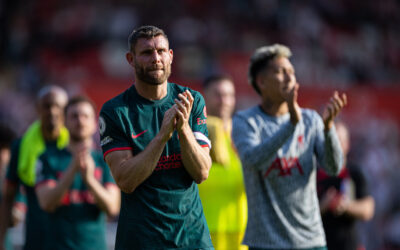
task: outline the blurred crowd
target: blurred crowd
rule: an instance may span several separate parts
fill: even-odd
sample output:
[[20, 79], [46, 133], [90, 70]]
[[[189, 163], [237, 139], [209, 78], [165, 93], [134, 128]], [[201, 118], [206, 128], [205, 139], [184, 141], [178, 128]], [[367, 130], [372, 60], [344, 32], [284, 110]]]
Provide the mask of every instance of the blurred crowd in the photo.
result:
[[[225, 58], [233, 58], [231, 64], [245, 73], [248, 63], [233, 55], [249, 56], [254, 49], [262, 45], [280, 42], [292, 48], [298, 81], [304, 85], [318, 85], [344, 88], [364, 85], [373, 87], [392, 86], [400, 82], [400, 2], [396, 0], [375, 1], [371, 0], [336, 1], [324, 0], [293, 1], [233, 0], [212, 1], [208, 0], [137, 0], [133, 1], [115, 0], [82, 1], [50, 0], [33, 1], [3, 0], [0, 4], [0, 121], [10, 124], [19, 136], [36, 117], [34, 102], [36, 91], [45, 84], [61, 84], [71, 94], [80, 93], [82, 80], [91, 79], [93, 83], [99, 78], [131, 80], [132, 74], [124, 58], [127, 47], [127, 37], [134, 27], [144, 24], [152, 24], [163, 28], [168, 35], [175, 53], [172, 78], [199, 81], [211, 73], [225, 68]], [[367, 177], [371, 192], [376, 201], [376, 213], [372, 221], [361, 226], [364, 240], [368, 249], [382, 249], [386, 242], [400, 247], [400, 198], [398, 194], [400, 174], [398, 166], [399, 160], [399, 126], [391, 119], [374, 118], [367, 114], [351, 119], [350, 127], [353, 136], [351, 158], [362, 167]]]

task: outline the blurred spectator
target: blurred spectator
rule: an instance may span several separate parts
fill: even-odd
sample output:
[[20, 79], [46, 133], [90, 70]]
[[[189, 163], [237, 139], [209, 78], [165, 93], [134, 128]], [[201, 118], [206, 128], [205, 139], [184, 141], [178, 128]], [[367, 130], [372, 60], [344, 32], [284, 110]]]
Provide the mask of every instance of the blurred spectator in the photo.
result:
[[214, 75], [205, 80], [203, 87], [207, 110], [207, 126], [212, 146], [210, 153], [213, 163], [207, 180], [199, 185], [199, 192], [208, 226], [210, 231], [212, 241], [215, 249], [220, 250], [228, 249], [232, 250], [239, 249], [247, 249], [247, 247], [241, 244], [245, 229], [247, 220], [247, 204], [244, 186], [244, 183], [240, 160], [235, 149], [231, 138], [232, 122], [232, 116], [235, 106], [235, 92], [234, 85], [230, 77], [221, 75]]
[[[160, 3], [154, 0], [130, 2], [125, 1], [77, 2], [62, 0], [53, 3], [49, 1], [33, 2], [27, 5], [19, 1], [12, 5], [6, 0], [1, 14], [10, 27], [0, 29], [4, 42], [0, 48], [5, 59], [3, 63], [10, 63], [18, 66], [33, 61], [33, 66], [40, 72], [38, 76], [47, 79], [50, 74], [56, 75], [55, 82], [60, 82], [71, 68], [79, 68], [91, 74], [107, 74], [107, 76], [116, 76], [111, 69], [102, 70], [99, 61], [100, 48], [127, 35], [130, 27], [143, 23], [151, 22], [155, 24], [162, 23], [170, 30], [172, 40], [176, 51], [195, 45], [210, 52], [203, 61], [217, 61], [224, 52], [245, 54], [262, 44], [276, 42], [288, 44], [299, 57], [294, 59], [299, 69], [298, 78], [302, 84], [338, 84], [345, 86], [356, 84], [395, 84], [399, 79], [400, 56], [399, 33], [396, 28], [400, 25], [400, 19], [397, 14], [400, 10], [400, 3], [395, 0], [384, 0], [377, 3], [373, 0], [339, 1], [332, 3], [326, 0], [300, 2], [296, 1], [245, 1], [241, 0], [216, 2], [208, 1], [182, 1], [167, 0]], [[152, 15], [156, 9], [160, 10], [168, 6], [169, 14]], [[111, 64], [105, 67], [116, 68]], [[236, 41], [229, 44], [225, 41]], [[77, 56], [80, 60], [73, 59]]]
[[350, 150], [350, 137], [348, 129], [342, 121], [335, 124], [339, 140], [343, 151], [344, 159], [344, 166], [340, 174], [335, 177], [331, 177], [326, 174], [320, 169], [317, 174], [318, 188], [318, 193], [320, 201], [320, 206], [327, 243], [328, 249], [348, 250], [361, 249], [365, 248], [358, 238], [358, 234], [356, 224], [357, 220], [365, 221], [370, 220], [374, 213], [374, 200], [368, 191], [367, 183], [362, 171], [356, 166], [347, 161], [347, 155]]

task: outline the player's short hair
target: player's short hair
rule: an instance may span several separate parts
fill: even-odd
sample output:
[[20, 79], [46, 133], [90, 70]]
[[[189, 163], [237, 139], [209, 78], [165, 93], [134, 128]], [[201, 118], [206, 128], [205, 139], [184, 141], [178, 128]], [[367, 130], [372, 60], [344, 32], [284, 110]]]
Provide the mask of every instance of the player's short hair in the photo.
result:
[[162, 36], [168, 41], [168, 37], [167, 36], [163, 30], [157, 27], [149, 25], [145, 25], [138, 28], [132, 31], [133, 32], [129, 35], [128, 42], [128, 47], [131, 52], [134, 52], [135, 46], [137, 42], [140, 38], [144, 38], [148, 39], [156, 37], [161, 35]]
[[233, 79], [229, 75], [223, 74], [216, 74], [206, 77], [204, 81], [203, 82], [203, 90], [205, 90], [207, 89], [215, 83], [220, 81], [227, 80], [233, 83]]
[[16, 135], [12, 128], [4, 123], [0, 122], [0, 149], [4, 149], [12, 147], [11, 146], [12, 141], [15, 139]]
[[67, 115], [68, 109], [77, 104], [84, 103], [88, 103], [93, 109], [94, 113], [96, 113], [97, 109], [95, 103], [88, 97], [84, 95], [79, 95], [71, 98], [67, 104], [64, 109], [64, 114]]
[[275, 45], [261, 47], [256, 50], [250, 59], [250, 63], [248, 73], [248, 79], [250, 83], [259, 95], [260, 91], [257, 85], [256, 80], [257, 75], [268, 65], [270, 61], [278, 57], [284, 57], [289, 58], [292, 54], [290, 49], [286, 46], [279, 44], [273, 44]]

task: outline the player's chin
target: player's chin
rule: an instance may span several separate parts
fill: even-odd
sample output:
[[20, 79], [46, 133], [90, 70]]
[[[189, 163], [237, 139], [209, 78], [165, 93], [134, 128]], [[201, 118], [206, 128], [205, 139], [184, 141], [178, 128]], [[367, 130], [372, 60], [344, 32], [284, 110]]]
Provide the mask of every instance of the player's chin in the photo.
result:
[[160, 76], [148, 76], [147, 82], [153, 85], [160, 85], [164, 83], [167, 79], [167, 78], [164, 74]]
[[77, 142], [82, 141], [86, 139], [88, 137], [86, 133], [80, 131], [78, 132], [74, 132], [76, 133], [70, 132], [70, 136], [72, 140]]

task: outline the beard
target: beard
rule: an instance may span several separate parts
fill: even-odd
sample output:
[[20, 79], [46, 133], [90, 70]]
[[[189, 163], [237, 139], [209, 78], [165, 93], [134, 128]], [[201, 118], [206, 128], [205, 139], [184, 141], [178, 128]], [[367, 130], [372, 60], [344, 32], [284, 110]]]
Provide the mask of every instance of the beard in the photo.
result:
[[[156, 67], [152, 68], [145, 68], [141, 66], [136, 63], [135, 66], [135, 74], [138, 79], [151, 85], [160, 85], [164, 83], [169, 77], [171, 73], [171, 65], [168, 65], [163, 68]], [[156, 69], [160, 69], [164, 72], [160, 75], [153, 75], [148, 72]]]

